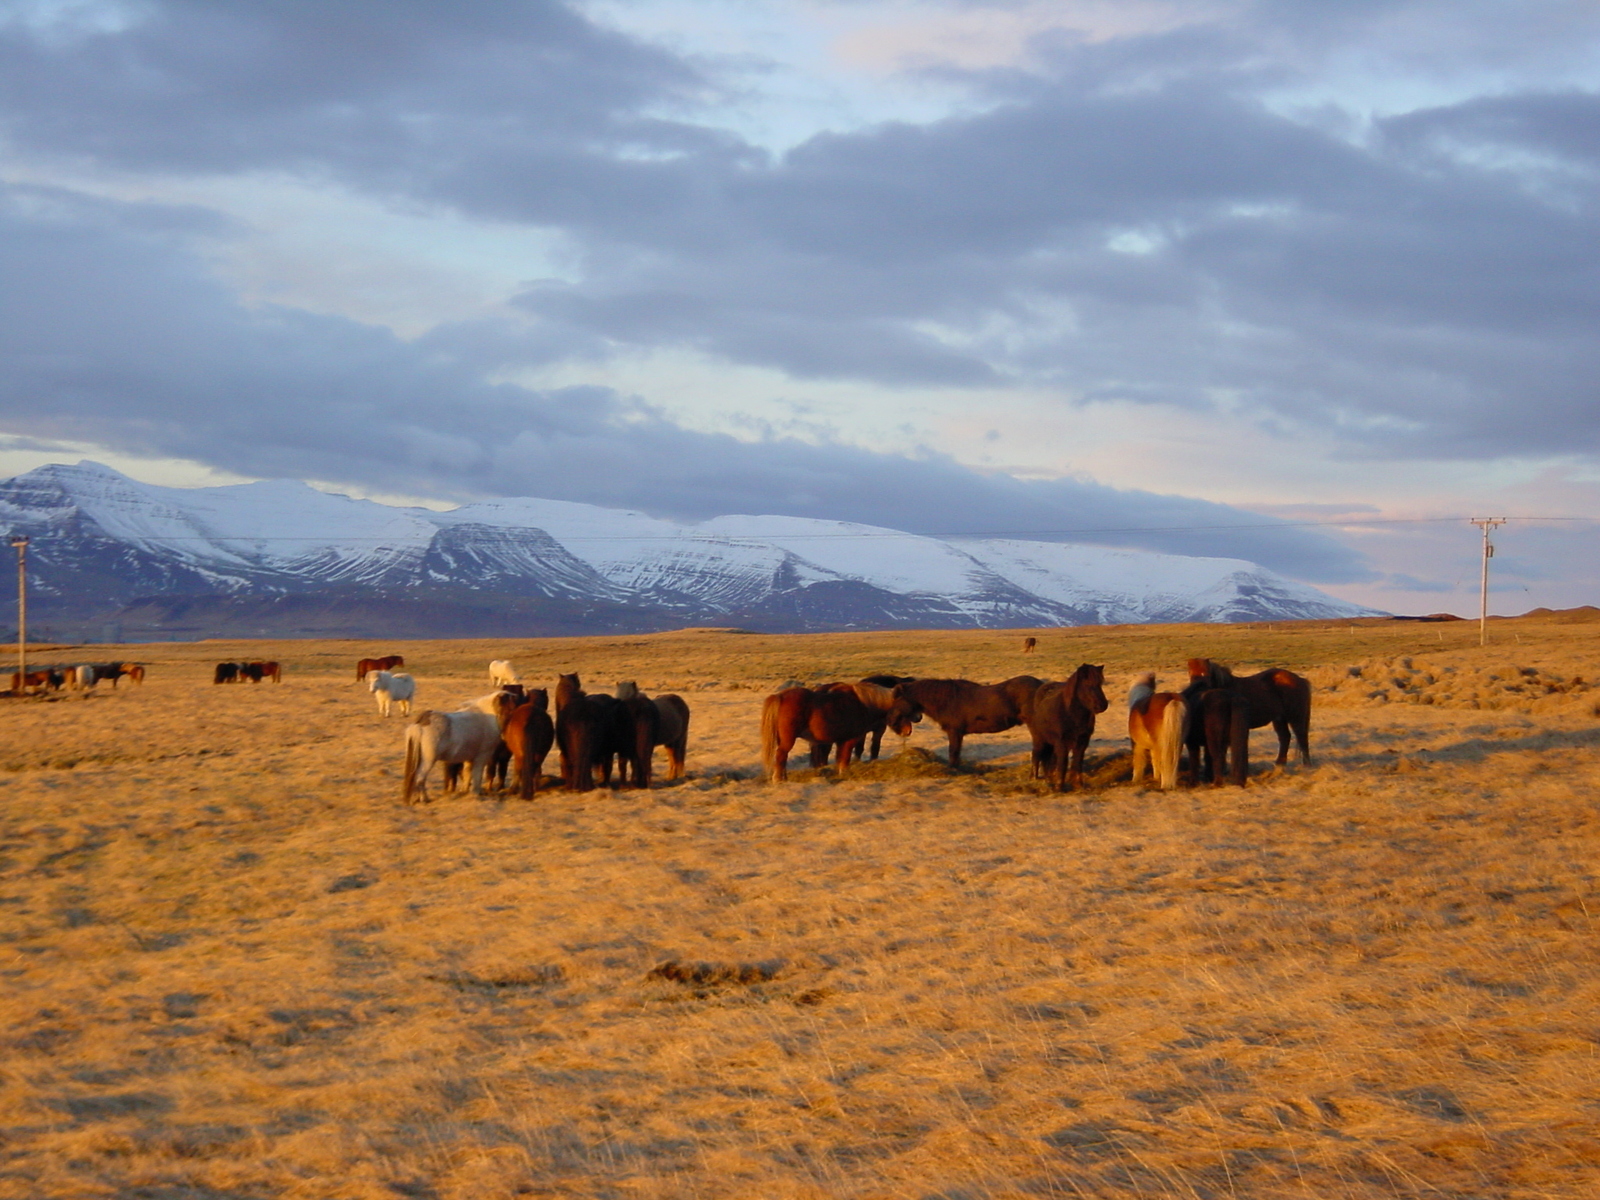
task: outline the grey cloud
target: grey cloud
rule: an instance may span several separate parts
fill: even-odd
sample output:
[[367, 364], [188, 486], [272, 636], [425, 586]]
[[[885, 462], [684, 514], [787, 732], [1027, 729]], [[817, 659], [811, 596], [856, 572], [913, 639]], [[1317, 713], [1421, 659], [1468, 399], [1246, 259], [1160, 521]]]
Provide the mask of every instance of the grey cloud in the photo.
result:
[[171, 242], [111, 223], [0, 208], [0, 278], [50, 281], [26, 298], [18, 288], [0, 294], [0, 421], [23, 436], [97, 441], [128, 452], [189, 457], [247, 474], [312, 477], [397, 492], [461, 498], [497, 494], [547, 495], [693, 518], [743, 510], [856, 520], [938, 533], [1025, 532], [1083, 540], [1250, 558], [1301, 577], [1327, 581], [1364, 577], [1361, 559], [1328, 539], [1218, 504], [1076, 482], [1030, 483], [979, 475], [943, 458], [910, 459], [852, 447], [778, 439], [751, 443], [680, 428], [648, 408], [600, 387], [542, 391], [485, 383], [478, 368], [437, 346], [410, 345], [377, 328], [284, 308], [246, 310]]

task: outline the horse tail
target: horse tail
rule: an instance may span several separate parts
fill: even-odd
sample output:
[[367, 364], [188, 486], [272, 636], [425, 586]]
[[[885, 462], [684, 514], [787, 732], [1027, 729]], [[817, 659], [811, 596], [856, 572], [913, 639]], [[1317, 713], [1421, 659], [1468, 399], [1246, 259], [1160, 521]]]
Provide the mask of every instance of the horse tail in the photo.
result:
[[1160, 729], [1156, 738], [1155, 771], [1160, 788], [1164, 790], [1176, 788], [1180, 754], [1185, 738], [1187, 723], [1187, 706], [1182, 699], [1174, 698], [1166, 706], [1162, 714]]
[[766, 698], [763, 707], [761, 727], [762, 762], [764, 779], [770, 782], [776, 774], [778, 747], [778, 721], [780, 709], [779, 695], [775, 694]]
[[420, 761], [421, 725], [411, 724], [406, 727], [406, 748], [404, 773], [402, 787], [402, 800], [408, 805], [412, 803], [415, 777]]

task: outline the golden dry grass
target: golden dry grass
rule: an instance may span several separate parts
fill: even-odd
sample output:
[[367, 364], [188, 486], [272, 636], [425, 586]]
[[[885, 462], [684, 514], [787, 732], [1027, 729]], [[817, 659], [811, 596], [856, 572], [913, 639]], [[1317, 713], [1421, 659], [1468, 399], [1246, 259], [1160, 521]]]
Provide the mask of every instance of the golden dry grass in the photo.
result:
[[[1041, 652], [1024, 658], [1013, 633], [762, 636], [704, 632], [633, 638], [403, 644], [423, 704], [442, 708], [486, 691], [486, 661], [508, 656], [536, 682], [576, 667], [596, 689], [624, 678], [685, 695], [694, 710], [689, 779], [645, 793], [543, 794], [534, 802], [449, 796], [418, 810], [398, 804], [400, 720], [382, 721], [351, 668], [372, 643], [211, 643], [126, 649], [152, 666], [145, 687], [0, 706], [0, 1196], [210, 1200], [226, 1197], [905, 1197], [914, 1200], [1043, 1197], [1583, 1197], [1600, 1194], [1597, 727], [1590, 684], [1600, 624], [1500, 621], [1485, 651], [1470, 627], [1377, 623], [1040, 631]], [[759, 699], [779, 682], [877, 673], [1062, 676], [1081, 661], [1107, 662], [1113, 680], [1150, 667], [1175, 684], [1189, 655], [1306, 670], [1318, 683], [1311, 768], [1262, 772], [1246, 790], [1136, 791], [1123, 782], [1120, 685], [1094, 747], [1100, 789], [1057, 797], [1027, 779], [1024, 735], [969, 740], [972, 770], [948, 774], [936, 730], [842, 783], [801, 770], [787, 787], [756, 780]], [[211, 687], [211, 663], [240, 656], [282, 659], [284, 685]], [[47, 658], [110, 658], [94, 647]]]

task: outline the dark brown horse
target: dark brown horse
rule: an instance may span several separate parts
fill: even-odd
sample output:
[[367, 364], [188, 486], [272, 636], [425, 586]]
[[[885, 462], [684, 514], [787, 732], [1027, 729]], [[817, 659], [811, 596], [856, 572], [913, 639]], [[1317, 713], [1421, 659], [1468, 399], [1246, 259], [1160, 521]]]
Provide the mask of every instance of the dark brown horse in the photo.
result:
[[1104, 665], [1082, 664], [1066, 681], [1043, 684], [1036, 690], [1026, 723], [1032, 737], [1035, 774], [1047, 771], [1055, 790], [1062, 791], [1081, 786], [1084, 755], [1095, 728], [1096, 716], [1109, 706], [1103, 689]]
[[369, 672], [375, 670], [393, 670], [393, 668], [406, 665], [403, 655], [389, 655], [379, 658], [365, 658], [358, 661], [356, 668], [356, 678], [358, 682], [363, 681]]
[[233, 683], [238, 681], [239, 677], [240, 664], [236, 662], [220, 662], [215, 665], [213, 684]]
[[548, 692], [544, 689], [530, 689], [525, 701], [512, 710], [502, 730], [502, 738], [514, 769], [517, 791], [521, 798], [529, 799], [536, 793], [542, 776], [543, 764], [554, 742], [554, 725], [550, 716]]
[[609, 696], [587, 696], [582, 690], [580, 677], [575, 673], [560, 676], [555, 697], [555, 741], [560, 752], [563, 783], [569, 790], [588, 791], [594, 788], [593, 773], [606, 744], [611, 706], [616, 702]]
[[898, 729], [920, 719], [925, 712], [947, 734], [950, 766], [959, 768], [962, 744], [966, 735], [1001, 732], [1026, 722], [1041, 680], [1024, 674], [993, 685], [982, 685], [965, 679], [915, 679], [895, 687], [896, 704], [889, 714], [889, 723]]
[[1180, 701], [1188, 707], [1188, 726], [1185, 743], [1189, 760], [1190, 781], [1197, 786], [1205, 778], [1215, 786], [1221, 786], [1232, 768], [1235, 783], [1244, 785], [1247, 774], [1249, 727], [1245, 707], [1232, 690], [1210, 687], [1203, 678], [1184, 689]]
[[[1271, 668], [1250, 676], [1237, 677], [1225, 666], [1204, 658], [1188, 660], [1190, 684], [1184, 693], [1186, 699], [1211, 689], [1227, 691], [1233, 695], [1234, 710], [1229, 723], [1243, 721], [1245, 731], [1271, 723], [1280, 741], [1276, 763], [1281, 766], [1287, 762], [1292, 731], [1299, 748], [1302, 763], [1310, 765], [1308, 738], [1311, 703], [1311, 684], [1301, 676], [1282, 668]], [[1247, 731], [1244, 738], [1246, 746], [1234, 755], [1230, 765], [1235, 783], [1243, 786], [1247, 778]]]
[[660, 727], [660, 712], [655, 703], [633, 688], [615, 699], [610, 710], [605, 762], [601, 767], [603, 779], [609, 784], [611, 757], [615, 758], [617, 786], [627, 786], [631, 780], [634, 787], [648, 788], [651, 780], [654, 747], [657, 743]]
[[1036, 650], [1037, 644], [1037, 638], [1033, 636], [1027, 636], [1023, 642], [1023, 653], [1032, 653]]

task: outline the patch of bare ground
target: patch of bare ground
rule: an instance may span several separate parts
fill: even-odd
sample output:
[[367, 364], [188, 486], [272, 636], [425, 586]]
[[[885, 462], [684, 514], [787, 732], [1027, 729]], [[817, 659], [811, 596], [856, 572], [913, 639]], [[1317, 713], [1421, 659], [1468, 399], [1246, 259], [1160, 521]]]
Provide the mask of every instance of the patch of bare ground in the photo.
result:
[[[1594, 679], [1600, 627], [1530, 619], [1498, 623], [1482, 651], [1472, 627], [1379, 623], [1045, 630], [1034, 656], [1009, 632], [774, 637], [726, 632], [533, 642], [225, 643], [119, 649], [151, 665], [144, 687], [0, 706], [0, 1197], [169, 1200], [438, 1197], [1114, 1198], [1543, 1198], [1600, 1195], [1597, 748]], [[778, 683], [876, 673], [1063, 676], [1081, 661], [1107, 662], [1112, 679], [1154, 667], [1173, 685], [1190, 655], [1304, 670], [1318, 683], [1310, 768], [1271, 769], [1261, 732], [1251, 786], [1162, 793], [1128, 786], [1119, 688], [1091, 751], [1092, 789], [1055, 796], [1029, 778], [1024, 734], [969, 739], [969, 768], [952, 775], [933, 729], [842, 780], [804, 770], [780, 787], [757, 779], [759, 699]], [[646, 792], [542, 793], [532, 802], [447, 796], [416, 810], [398, 803], [400, 730], [352, 679], [357, 656], [403, 650], [425, 706], [446, 707], [486, 691], [486, 661], [508, 656], [535, 682], [575, 668], [596, 688], [624, 678], [687, 697], [694, 710], [689, 779]], [[240, 656], [284, 661], [283, 685], [210, 686], [211, 663]]]

